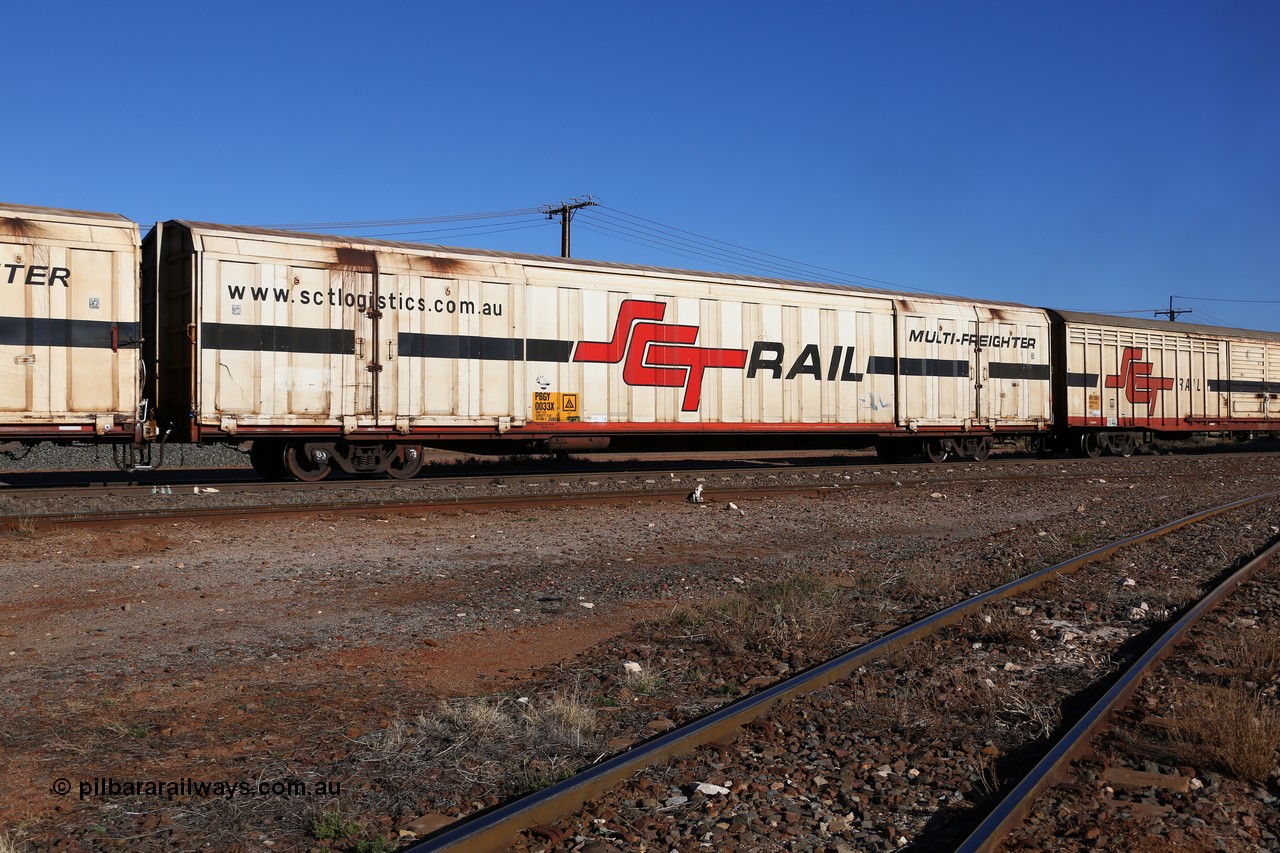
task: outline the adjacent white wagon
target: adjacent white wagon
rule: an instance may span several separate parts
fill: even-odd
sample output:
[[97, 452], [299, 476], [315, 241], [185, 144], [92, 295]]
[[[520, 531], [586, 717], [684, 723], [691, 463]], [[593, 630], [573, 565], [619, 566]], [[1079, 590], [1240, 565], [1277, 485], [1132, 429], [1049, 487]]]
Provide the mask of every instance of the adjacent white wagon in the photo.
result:
[[1094, 457], [1107, 448], [1128, 456], [1143, 431], [1171, 434], [1215, 431], [1242, 432], [1273, 430], [1280, 426], [1280, 334], [1072, 312], [1056, 311], [1055, 360], [1063, 366], [1062, 387], [1055, 416], [1059, 425], [1069, 430], [1076, 450]]
[[0, 205], [0, 444], [38, 438], [64, 440], [95, 436], [120, 442], [134, 438], [134, 425], [139, 422], [138, 230], [135, 224], [119, 215], [8, 205]]

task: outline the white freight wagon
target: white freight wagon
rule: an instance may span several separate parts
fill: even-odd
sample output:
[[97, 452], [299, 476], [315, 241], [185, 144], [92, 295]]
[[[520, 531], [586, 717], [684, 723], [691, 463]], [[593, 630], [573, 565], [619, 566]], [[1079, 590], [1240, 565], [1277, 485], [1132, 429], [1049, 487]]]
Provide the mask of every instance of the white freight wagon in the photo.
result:
[[131, 442], [139, 419], [138, 229], [134, 223], [119, 215], [0, 204], [0, 449], [36, 440], [67, 441], [86, 438]]
[[1056, 310], [1055, 360], [1064, 367], [1060, 382], [1063, 388], [1056, 414], [1059, 424], [1069, 429], [1075, 451], [1094, 457], [1106, 448], [1129, 456], [1143, 432], [1177, 435], [1198, 432], [1246, 432], [1280, 430], [1280, 334]]
[[147, 396], [159, 401], [158, 419], [176, 427], [176, 440], [254, 442], [254, 463], [265, 475], [320, 479], [332, 468], [410, 476], [420, 468], [423, 444], [487, 451], [760, 446], [862, 446], [878, 443], [889, 452], [924, 446], [934, 455], [985, 456], [993, 435], [1039, 433], [1051, 425], [1048, 315], [1042, 310], [1021, 306], [623, 265], [172, 221], [157, 226], [144, 242], [144, 332], [154, 366]]

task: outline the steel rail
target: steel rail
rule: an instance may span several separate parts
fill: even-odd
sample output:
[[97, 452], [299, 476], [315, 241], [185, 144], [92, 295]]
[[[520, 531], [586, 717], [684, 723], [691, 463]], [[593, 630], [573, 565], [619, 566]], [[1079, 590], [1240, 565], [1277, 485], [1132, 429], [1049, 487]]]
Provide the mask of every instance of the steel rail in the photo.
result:
[[[405, 501], [356, 501], [336, 503], [271, 505], [174, 509], [40, 514], [0, 518], [0, 530], [39, 529], [58, 527], [113, 527], [151, 521], [187, 521], [244, 520], [281, 517], [332, 515], [394, 514], [471, 511], [533, 506], [540, 507], [585, 504], [629, 503], [635, 501], [663, 501], [686, 500], [690, 490], [686, 487], [679, 489], [654, 489], [596, 492], [570, 495], [560, 494], [508, 495], [476, 497], [436, 497]], [[731, 500], [778, 496], [809, 495], [821, 498], [827, 494], [848, 491], [845, 487], [806, 485], [707, 489], [702, 492], [704, 504], [724, 503]]]
[[729, 704], [669, 732], [654, 737], [547, 788], [468, 816], [435, 832], [407, 849], [413, 853], [434, 853], [438, 851], [494, 851], [506, 849], [519, 831], [558, 820], [650, 765], [707, 744], [727, 741], [736, 730], [767, 713], [773, 706], [850, 676], [855, 670], [873, 660], [951, 625], [993, 602], [1031, 590], [1060, 575], [1069, 574], [1124, 547], [1154, 539], [1205, 519], [1277, 496], [1280, 492], [1270, 492], [1201, 511], [1093, 550], [974, 596]]
[[[552, 472], [486, 471], [471, 473], [425, 476], [403, 480], [390, 479], [328, 479], [316, 482], [278, 481], [263, 481], [250, 474], [241, 479], [184, 480], [180, 483], [152, 482], [91, 483], [65, 486], [31, 485], [0, 485], [0, 495], [18, 498], [41, 498], [70, 496], [76, 494], [100, 496], [195, 493], [191, 490], [213, 487], [224, 493], [247, 493], [277, 491], [299, 491], [313, 493], [329, 491], [411, 491], [462, 486], [493, 482], [530, 484], [581, 483], [589, 480], [668, 479], [668, 475], [675, 474], [681, 482], [693, 479], [718, 477], [726, 479], [780, 476], [831, 476], [850, 471], [865, 475], [872, 466], [860, 466], [841, 463], [830, 465], [768, 465], [727, 468], [679, 468], [668, 466], [639, 469], [579, 470]], [[979, 478], [991, 478], [990, 472], [972, 472]], [[1022, 474], [1017, 476], [1034, 479], [1045, 475]], [[938, 478], [929, 478], [904, 482], [932, 481]]]
[[[186, 496], [189, 487], [193, 496], [207, 491], [228, 495], [280, 492], [319, 494], [342, 491], [386, 491], [410, 494], [434, 489], [469, 488], [498, 481], [503, 485], [582, 485], [590, 477], [615, 480], [660, 479], [656, 471], [670, 472], [670, 467], [643, 471], [622, 469], [599, 472], [580, 471], [551, 473], [484, 473], [404, 480], [327, 480], [315, 483], [212, 480], [206, 483], [101, 483], [60, 487], [34, 486], [0, 487], [0, 497], [57, 499], [96, 498], [142, 495]], [[1096, 479], [1098, 471], [1065, 474], [1043, 471], [1007, 472], [921, 465], [911, 471], [935, 471], [937, 476], [866, 477], [872, 466], [838, 465], [822, 466], [771, 466], [713, 469], [682, 469], [679, 481], [718, 478], [722, 480], [833, 475], [844, 471], [863, 475], [855, 479], [846, 475], [847, 482], [800, 484], [777, 487], [805, 492], [811, 489], [883, 488], [902, 485], [957, 484], [971, 485], [999, 482], [1035, 482], [1052, 475], [1055, 481]], [[223, 517], [241, 512], [259, 517], [270, 510], [264, 505], [237, 508], [223, 507], [194, 509], [136, 510], [131, 518], [183, 518], [202, 513], [210, 517]], [[487, 500], [483, 498], [450, 498], [419, 498], [409, 501], [386, 499], [308, 504], [313, 510], [331, 506], [336, 511], [357, 511], [358, 507], [385, 508], [410, 507], [432, 501]], [[72, 517], [107, 517], [106, 513], [83, 512], [24, 514], [0, 515], [0, 531], [20, 519], [59, 524]], [[1176, 473], [1140, 471], [1110, 472], [1116, 483], [1157, 477], [1174, 478], [1204, 477], [1202, 472]], [[667, 494], [666, 490], [642, 489], [634, 493]], [[546, 503], [551, 504], [565, 496], [550, 493]], [[731, 487], [721, 486], [712, 489], [723, 493]]]
[[[326, 513], [344, 515], [375, 511], [391, 514], [494, 509], [506, 506], [546, 506], [618, 502], [649, 499], [670, 500], [688, 496], [689, 486], [676, 489], [629, 489], [568, 495], [551, 491], [537, 494], [460, 497], [434, 495], [408, 499], [368, 499], [311, 503], [125, 510], [0, 515], [0, 530], [79, 526], [117, 526], [141, 521], [230, 520]], [[865, 479], [848, 482], [708, 487], [703, 493], [709, 503], [752, 497], [814, 494], [818, 497], [863, 488], [954, 483], [975, 484], [1003, 481], [1036, 481], [1046, 476], [1040, 472], [956, 477]], [[274, 483], [218, 484], [217, 492], [228, 494], [280, 491], [314, 493], [319, 485], [331, 491], [380, 489], [401, 492], [425, 491], [428, 487], [473, 487], [478, 481], [495, 479], [492, 474], [442, 480], [376, 481], [361, 480], [315, 483]], [[789, 476], [819, 475], [833, 471], [828, 467], [717, 469], [685, 473], [684, 481], [692, 476], [753, 479], [761, 476], [772, 478], [774, 469]], [[136, 494], [181, 495], [179, 491], [170, 492], [166, 486], [152, 485], [102, 485], [76, 490], [99, 497]], [[564, 474], [537, 474], [502, 477], [504, 486], [523, 483], [581, 485], [583, 474], [572, 484]], [[642, 477], [651, 472], [618, 472], [613, 479]], [[1093, 479], [1094, 473], [1077, 475], [1057, 475], [1056, 479]], [[76, 497], [74, 492], [65, 489], [49, 490], [57, 496]], [[1142, 479], [1145, 475], [1139, 471], [1121, 479]], [[16, 496], [31, 497], [34, 492], [24, 491]], [[835, 470], [849, 470], [840, 465]]]
[[1280, 551], [1280, 541], [1233, 573], [1181, 617], [1142, 655], [1129, 666], [1121, 677], [1048, 752], [1041, 760], [1009, 793], [957, 849], [958, 853], [985, 853], [992, 850], [1018, 825], [1024, 821], [1040, 795], [1067, 775], [1069, 763], [1088, 753], [1093, 737], [1107, 726], [1113, 713], [1127, 704], [1137, 688], [1162, 660], [1168, 657], [1195, 624]]
[[[712, 477], [824, 474], [847, 472], [865, 475], [875, 469], [896, 469], [911, 473], [911, 482], [1038, 479], [1049, 474], [1041, 472], [1001, 474], [999, 469], [1011, 467], [1047, 468], [1061, 465], [1085, 469], [1064, 476], [1073, 479], [1090, 479], [1101, 475], [1123, 479], [1157, 476], [1202, 477], [1204, 472], [1185, 473], [1152, 472], [1141, 469], [1144, 462], [1168, 462], [1170, 457], [1145, 457], [1141, 459], [1111, 459], [1043, 458], [1017, 456], [988, 459], [982, 463], [939, 464], [909, 460], [888, 463], [871, 457], [845, 458], [825, 464], [799, 464], [793, 459], [744, 460], [730, 467], [699, 467], [694, 460], [633, 460], [631, 469], [610, 461], [583, 464], [552, 471], [508, 469], [441, 471], [420, 474], [410, 479], [346, 477], [310, 482], [261, 480], [250, 468], [213, 468], [208, 479], [196, 479], [200, 469], [172, 469], [184, 473], [180, 479], [166, 478], [156, 471], [145, 479], [123, 480], [89, 479], [116, 472], [88, 471], [15, 472], [19, 480], [30, 481], [43, 474], [65, 477], [84, 474], [86, 482], [59, 486], [35, 482], [6, 482], [0, 468], [0, 495], [15, 497], [44, 497], [65, 495], [72, 490], [105, 494], [144, 494], [157, 489], [181, 489], [216, 487], [223, 491], [320, 491], [392, 489], [401, 490], [472, 483], [489, 480], [536, 482], [596, 478], [627, 479], [676, 472], [681, 478]], [[1254, 457], [1275, 458], [1271, 453], [1232, 453], [1231, 459]], [[1203, 456], [1184, 456], [1177, 459], [1199, 459]], [[1136, 467], [1122, 471], [1115, 468], [1130, 465]], [[1115, 467], [1097, 470], [1099, 464]]]

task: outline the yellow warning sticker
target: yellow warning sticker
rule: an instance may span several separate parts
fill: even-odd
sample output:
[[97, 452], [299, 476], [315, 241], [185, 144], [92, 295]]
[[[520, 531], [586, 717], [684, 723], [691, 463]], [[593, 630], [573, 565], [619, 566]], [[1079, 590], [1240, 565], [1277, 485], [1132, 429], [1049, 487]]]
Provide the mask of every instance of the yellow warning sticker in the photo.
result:
[[579, 394], [575, 393], [547, 392], [534, 392], [532, 401], [533, 421], [538, 422], [576, 422], [580, 420]]

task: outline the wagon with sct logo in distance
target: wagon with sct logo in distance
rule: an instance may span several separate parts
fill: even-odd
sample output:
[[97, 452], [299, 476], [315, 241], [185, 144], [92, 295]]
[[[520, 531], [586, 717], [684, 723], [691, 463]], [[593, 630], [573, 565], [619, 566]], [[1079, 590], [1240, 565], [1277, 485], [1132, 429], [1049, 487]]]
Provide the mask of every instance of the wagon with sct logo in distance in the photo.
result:
[[1201, 325], [1051, 310], [1054, 323], [1053, 360], [1060, 369], [1055, 382], [1055, 418], [1062, 443], [1080, 455], [1095, 457], [1106, 451], [1128, 457], [1148, 433], [1174, 437], [1209, 432], [1244, 434], [1280, 429], [1280, 334]]

